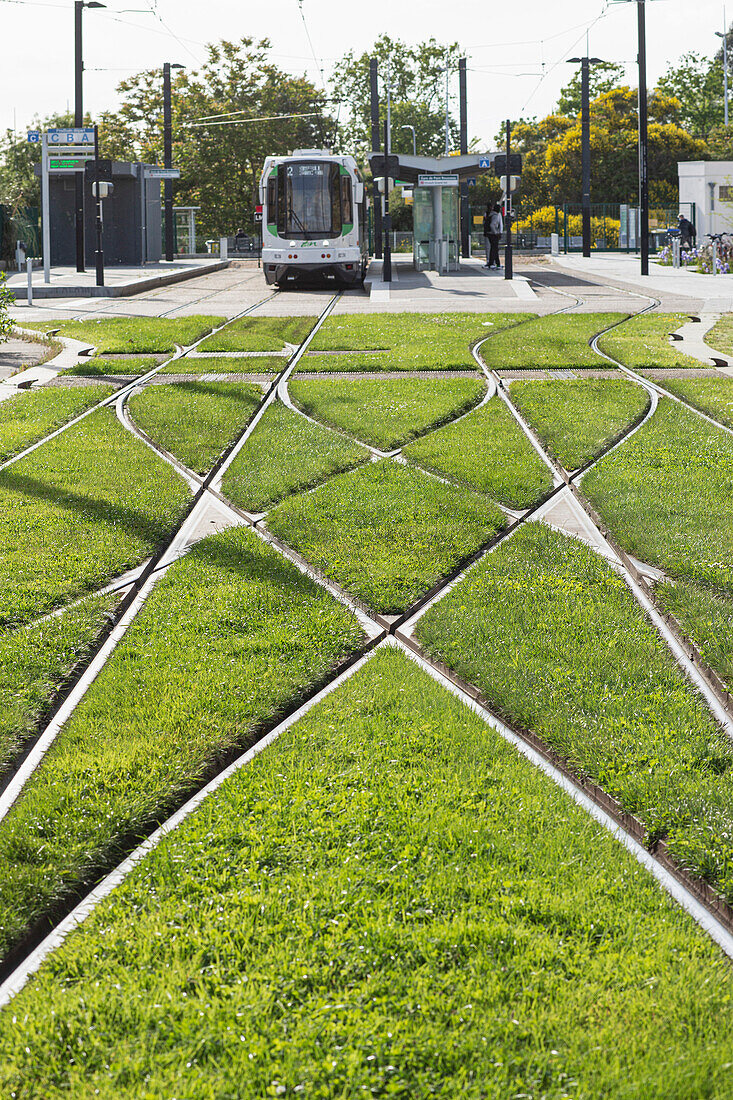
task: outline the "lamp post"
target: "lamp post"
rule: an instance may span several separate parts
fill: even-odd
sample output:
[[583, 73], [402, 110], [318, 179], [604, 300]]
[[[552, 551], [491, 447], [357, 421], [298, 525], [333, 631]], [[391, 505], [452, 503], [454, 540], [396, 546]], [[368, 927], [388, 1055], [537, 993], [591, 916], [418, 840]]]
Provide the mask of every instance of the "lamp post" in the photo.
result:
[[[93, 0], [74, 0], [75, 76], [75, 99], [74, 124], [77, 129], [83, 127], [83, 54], [82, 31], [82, 13], [84, 8], [105, 8], [106, 4]], [[84, 174], [77, 172], [75, 176], [75, 222], [76, 244], [76, 266], [78, 272], [85, 272], [84, 215]]]
[[[164, 117], [164, 167], [168, 169], [172, 168], [172, 121], [171, 98], [171, 69], [184, 69], [182, 64], [165, 62], [163, 67]], [[173, 222], [173, 179], [164, 179], [165, 242], [165, 258], [168, 263], [173, 260], [174, 243]]]
[[408, 124], [399, 127], [404, 130], [409, 130], [412, 132], [413, 150], [413, 156], [416, 156], [416, 135], [415, 126]]
[[648, 166], [648, 106], [647, 83], [646, 34], [646, 0], [609, 0], [613, 3], [637, 3], [638, 35], [638, 61], [639, 75], [638, 108], [639, 189], [641, 253], [641, 276], [649, 276], [649, 189]]
[[583, 256], [589, 258], [591, 254], [591, 161], [590, 138], [590, 65], [600, 63], [601, 59], [587, 57], [571, 58], [568, 63], [581, 63], [581, 130], [582, 152], [582, 216]]
[[728, 37], [727, 33], [726, 10], [724, 5], [723, 12], [723, 22], [724, 28], [723, 32], [715, 32], [717, 37], [721, 38], [723, 42], [723, 57], [724, 79], [724, 121], [726, 128], [729, 123], [729, 100], [728, 77], [728, 47], [727, 43]]

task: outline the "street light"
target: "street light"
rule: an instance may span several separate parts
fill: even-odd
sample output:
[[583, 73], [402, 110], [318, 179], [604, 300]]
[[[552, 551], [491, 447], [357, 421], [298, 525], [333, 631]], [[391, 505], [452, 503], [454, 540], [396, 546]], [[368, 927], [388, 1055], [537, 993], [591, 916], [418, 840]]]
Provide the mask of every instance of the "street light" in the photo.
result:
[[[74, 124], [77, 129], [83, 127], [83, 68], [82, 45], [82, 13], [84, 8], [106, 8], [106, 4], [93, 0], [74, 0], [75, 50], [75, 101]], [[78, 171], [75, 175], [75, 220], [76, 242], [76, 266], [78, 272], [85, 272], [84, 219], [84, 175]]]
[[[171, 69], [184, 69], [182, 64], [165, 62], [163, 68], [164, 116], [164, 167], [168, 169], [172, 168], [172, 120], [171, 97]], [[164, 183], [165, 243], [165, 260], [172, 263], [174, 246], [173, 219], [173, 179], [165, 178]]]
[[583, 256], [589, 259], [591, 252], [591, 168], [590, 145], [590, 65], [602, 63], [602, 59], [586, 57], [570, 58], [567, 63], [581, 64], [581, 108], [582, 130], [582, 214]]
[[715, 32], [717, 37], [723, 39], [723, 56], [724, 78], [724, 121], [726, 128], [729, 123], [729, 103], [728, 80], [728, 38], [727, 31], [726, 10], [724, 5], [723, 12], [723, 16], [724, 32]]
[[408, 124], [402, 126], [399, 128], [409, 130], [412, 132], [413, 146], [413, 156], [416, 156], [416, 135], [415, 126]]

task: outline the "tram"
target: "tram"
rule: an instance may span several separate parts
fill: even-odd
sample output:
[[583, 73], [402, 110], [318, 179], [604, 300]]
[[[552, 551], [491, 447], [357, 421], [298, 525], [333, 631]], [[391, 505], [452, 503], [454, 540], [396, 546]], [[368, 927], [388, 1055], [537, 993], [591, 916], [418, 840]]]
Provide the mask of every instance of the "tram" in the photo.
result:
[[336, 155], [327, 150], [296, 150], [291, 156], [267, 157], [260, 180], [260, 201], [262, 205], [262, 265], [267, 284], [282, 287], [307, 280], [324, 279], [342, 286], [363, 283], [368, 264], [367, 195], [363, 179], [353, 157]]

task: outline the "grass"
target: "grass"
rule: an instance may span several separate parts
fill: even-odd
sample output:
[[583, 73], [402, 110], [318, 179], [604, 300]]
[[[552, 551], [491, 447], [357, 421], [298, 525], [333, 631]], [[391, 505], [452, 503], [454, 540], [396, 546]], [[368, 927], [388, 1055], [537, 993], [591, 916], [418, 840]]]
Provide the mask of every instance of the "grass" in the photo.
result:
[[263, 511], [292, 493], [310, 488], [332, 475], [350, 469], [369, 460], [369, 454], [365, 449], [338, 436], [327, 429], [311, 423], [277, 401], [266, 410], [254, 431], [224, 475], [222, 491], [231, 500], [252, 512]]
[[118, 422], [113, 411], [107, 408], [95, 411], [79, 423], [0, 474], [0, 628], [25, 622], [86, 592], [92, 591], [141, 561], [173, 531], [191, 497], [185, 482]]
[[129, 406], [133, 420], [159, 444], [174, 455], [190, 469], [201, 474], [206, 473], [230, 444], [241, 434], [262, 400], [262, 391], [258, 385], [243, 383], [204, 383], [191, 381], [163, 386], [149, 386], [130, 399]]
[[300, 316], [298, 317], [245, 317], [233, 323], [223, 330], [208, 338], [201, 346], [201, 351], [281, 351], [286, 344], [300, 345], [316, 323], [315, 316]]
[[405, 370], [460, 369], [475, 368], [476, 364], [470, 350], [471, 344], [492, 332], [517, 325], [522, 318], [511, 314], [491, 314], [490, 321], [484, 313], [410, 314], [348, 315], [331, 316], [317, 333], [310, 347], [311, 351], [374, 352], [374, 354], [306, 355], [295, 370], [300, 372], [333, 371], [357, 371], [361, 372]]
[[733, 379], [723, 376], [716, 378], [701, 378], [691, 379], [665, 378], [663, 384], [665, 388], [729, 427], [733, 427]]
[[137, 376], [146, 373], [154, 367], [159, 360], [153, 356], [125, 356], [118, 358], [104, 358], [95, 356], [89, 358], [64, 372], [64, 375], [80, 376], [89, 377], [115, 375], [128, 375]]
[[197, 544], [160, 582], [114, 654], [24, 790], [23, 796], [0, 826], [0, 956], [16, 941], [28, 924], [82, 882], [89, 884], [109, 861], [116, 861], [123, 838], [138, 838], [146, 827], [166, 816], [174, 802], [193, 788], [224, 753], [249, 743], [254, 731], [292, 706], [304, 689], [319, 681], [363, 643], [363, 634], [353, 615], [245, 528], [236, 528]]
[[418, 636], [427, 648], [478, 687], [496, 710], [514, 722], [539, 734], [580, 772], [596, 781], [647, 827], [650, 842], [665, 837], [673, 855], [690, 870], [707, 878], [730, 902], [733, 898], [733, 746], [717, 729], [704, 703], [694, 692], [619, 576], [598, 556], [580, 542], [537, 525], [527, 525], [492, 553], [418, 623]]
[[493, 369], [598, 368], [604, 364], [589, 345], [590, 338], [625, 315], [616, 313], [595, 313], [549, 316], [535, 319], [517, 329], [498, 333], [482, 345], [480, 353], [487, 366]]
[[288, 361], [282, 356], [231, 357], [210, 357], [206, 358], [185, 356], [172, 362], [163, 368], [160, 374], [204, 374], [246, 373], [265, 374], [282, 372]]
[[657, 585], [655, 591], [658, 599], [664, 608], [676, 617], [689, 637], [693, 639], [707, 662], [721, 677], [733, 692], [733, 593], [716, 590], [688, 581], [674, 583], [664, 583]]
[[120, 597], [112, 595], [92, 597], [59, 614], [44, 619], [36, 624], [0, 633], [0, 774], [36, 726], [77, 662], [85, 656], [98, 636], [104, 623], [105, 614], [113, 608]]
[[449, 425], [405, 448], [404, 457], [442, 476], [448, 477], [488, 495], [501, 504], [520, 509], [530, 507], [552, 488], [553, 482], [551, 472], [535, 451], [500, 398], [495, 397], [455, 425]]
[[[733, 355], [733, 321], [729, 313], [720, 318], [704, 338], [706, 343], [713, 348], [726, 355]], [[684, 317], [685, 321], [689, 318]]]
[[485, 382], [478, 377], [474, 379], [437, 379], [429, 380], [409, 378], [385, 381], [372, 380], [296, 379], [290, 383], [290, 393], [295, 403], [310, 415], [376, 447], [387, 450], [400, 446], [432, 427], [442, 424], [466, 411], [478, 403], [486, 392]]
[[611, 379], [588, 379], [581, 381], [568, 380], [515, 382], [510, 385], [510, 395], [514, 403], [537, 432], [543, 444], [560, 462], [566, 470], [574, 470], [584, 465], [617, 440], [649, 407], [649, 396], [640, 386], [630, 381]]
[[285, 502], [268, 515], [267, 526], [329, 577], [380, 612], [389, 614], [403, 612], [459, 562], [504, 527], [506, 520], [496, 507], [464, 491], [442, 484], [411, 468], [383, 460], [339, 476], [309, 494]]
[[728, 1051], [733, 1040], [729, 966], [712, 943], [613, 839], [460, 704], [396, 651], [381, 651], [359, 673], [226, 784], [157, 848], [52, 956], [3, 1016], [0, 1031], [0, 1090], [6, 1096], [199, 1097], [452, 1097], [470, 1099], [612, 1097], [616, 1100], [683, 1100], [729, 1096]]
[[108, 385], [93, 385], [95, 386], [70, 388], [58, 387], [41, 388], [20, 393], [0, 403], [0, 460], [7, 459], [28, 447], [114, 392], [113, 387]]
[[603, 459], [583, 480], [583, 489], [626, 550], [643, 561], [659, 566], [674, 577], [733, 592], [733, 437], [673, 401], [662, 399], [654, 416], [624, 446]]
[[220, 316], [193, 315], [181, 318], [129, 317], [104, 318], [99, 320], [42, 322], [30, 323], [24, 326], [42, 331], [58, 330], [58, 335], [93, 344], [98, 355], [129, 353], [134, 354], [170, 352], [175, 351], [175, 345], [188, 346], [224, 321]]
[[700, 365], [695, 359], [678, 351], [669, 339], [669, 335], [689, 319], [688, 315], [680, 313], [670, 314], [652, 313], [634, 317], [601, 339], [599, 348], [628, 367], [637, 371], [648, 369], [666, 369], [693, 368]]

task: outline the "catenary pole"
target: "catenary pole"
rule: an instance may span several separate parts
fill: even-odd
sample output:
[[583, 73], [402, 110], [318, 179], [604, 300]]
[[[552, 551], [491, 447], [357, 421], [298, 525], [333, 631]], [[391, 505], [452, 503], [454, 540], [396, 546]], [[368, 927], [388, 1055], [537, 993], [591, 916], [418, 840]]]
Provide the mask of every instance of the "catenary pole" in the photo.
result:
[[511, 120], [506, 120], [506, 178], [505, 227], [506, 238], [505, 257], [505, 280], [513, 280], [512, 223], [511, 175], [510, 171], [511, 157]]
[[[460, 152], [463, 157], [468, 154], [467, 99], [467, 59], [464, 57], [459, 59], [459, 99], [460, 121]], [[461, 253], [463, 258], [470, 258], [471, 253], [469, 216], [470, 218], [468, 183], [464, 179], [460, 184]]]
[[384, 153], [385, 163], [384, 186], [384, 248], [383, 271], [383, 282], [390, 283], [392, 278], [391, 247], [390, 233], [391, 229], [391, 218], [389, 206], [389, 173], [387, 165], [387, 159], [389, 155], [389, 122], [384, 123]]
[[[378, 60], [375, 56], [370, 61], [370, 89], [371, 111], [371, 145], [374, 152], [378, 151], [381, 143], [380, 124], [380, 108], [378, 86]], [[373, 186], [374, 246], [374, 253], [376, 258], [382, 258], [382, 218], [381, 197], [375, 180]]]
[[96, 204], [96, 247], [95, 254], [96, 286], [104, 286], [103, 226], [102, 215], [102, 209], [101, 188], [99, 166], [99, 128], [95, 123], [94, 130], [95, 156]]
[[649, 189], [648, 166], [648, 106], [647, 83], [646, 32], [646, 17], [645, 0], [637, 0], [638, 24], [639, 99], [639, 195], [641, 218], [640, 232], [641, 236], [641, 276], [649, 276]]
[[[83, 127], [83, 66], [82, 19], [84, 4], [83, 0], [75, 0], [74, 9], [75, 78], [74, 123], [75, 127], [79, 128]], [[84, 206], [84, 187], [85, 181], [83, 173], [77, 172], [75, 176], [75, 220], [76, 266], [77, 272], [85, 272]]]

